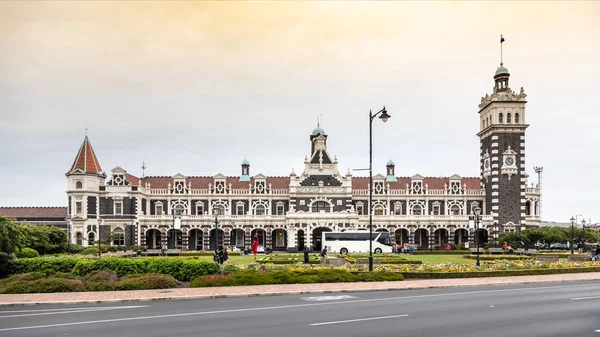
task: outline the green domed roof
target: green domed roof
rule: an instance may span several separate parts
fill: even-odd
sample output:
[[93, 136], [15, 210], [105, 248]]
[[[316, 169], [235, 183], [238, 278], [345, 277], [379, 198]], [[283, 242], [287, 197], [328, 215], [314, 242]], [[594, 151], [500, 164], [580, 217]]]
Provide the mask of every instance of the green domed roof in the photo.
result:
[[244, 159], [241, 164], [242, 165], [248, 165], [249, 166], [250, 165], [248, 161], [246, 160], [248, 159]]
[[318, 126], [313, 130], [312, 135], [316, 135], [318, 134], [325, 135], [325, 133], [323, 129]]
[[387, 166], [391, 165], [395, 165], [395, 164], [391, 159], [387, 162]]
[[497, 69], [495, 73], [496, 75], [501, 74], [509, 74], [509, 72], [507, 68], [503, 66], [503, 65], [502, 63], [498, 69]]

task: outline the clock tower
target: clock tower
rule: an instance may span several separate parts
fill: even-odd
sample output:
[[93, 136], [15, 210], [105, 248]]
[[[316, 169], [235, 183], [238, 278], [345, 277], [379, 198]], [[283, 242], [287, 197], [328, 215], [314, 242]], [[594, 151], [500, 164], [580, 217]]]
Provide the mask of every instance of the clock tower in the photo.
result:
[[493, 216], [495, 224], [499, 225], [500, 232], [504, 226], [525, 225], [525, 193], [526, 186], [525, 159], [525, 132], [527, 128], [525, 107], [527, 97], [522, 86], [519, 93], [512, 91], [509, 85], [510, 72], [501, 62], [494, 75], [495, 84], [492, 94], [486, 94], [479, 103], [480, 129], [478, 135], [480, 139], [480, 156], [481, 178], [486, 193], [485, 214]]

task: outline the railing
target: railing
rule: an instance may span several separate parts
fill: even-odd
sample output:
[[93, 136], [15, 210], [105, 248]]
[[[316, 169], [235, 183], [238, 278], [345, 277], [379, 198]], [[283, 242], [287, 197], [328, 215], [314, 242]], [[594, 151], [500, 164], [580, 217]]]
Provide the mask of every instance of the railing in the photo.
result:
[[113, 192], [128, 192], [132, 190], [131, 186], [116, 186], [106, 185], [106, 191]]
[[[387, 196], [388, 195], [413, 195], [417, 196], [430, 195], [450, 195], [454, 196], [469, 195], [485, 195], [485, 190], [481, 189], [471, 190], [464, 190], [462, 194], [451, 194], [447, 191], [443, 189], [430, 189], [423, 191], [426, 193], [410, 193], [410, 190], [402, 189], [398, 190], [387, 190]], [[369, 189], [362, 189], [360, 190], [353, 190], [352, 193], [354, 195], [369, 195]], [[374, 196], [386, 195], [386, 194], [375, 194], [374, 192]]]
[[526, 194], [540, 194], [540, 192], [538, 188], [532, 187], [527, 187], [526, 190]]
[[[224, 196], [233, 195], [256, 195], [260, 196], [269, 195], [289, 195], [289, 189], [274, 189], [270, 190], [270, 193], [259, 194], [253, 193], [248, 189], [232, 189], [227, 193], [213, 193], [208, 189], [191, 189], [189, 194], [177, 194], [178, 196], [193, 195], [216, 195], [220, 197]], [[169, 195], [174, 194], [169, 192], [169, 189], [165, 188], [144, 188], [143, 190], [152, 195]]]

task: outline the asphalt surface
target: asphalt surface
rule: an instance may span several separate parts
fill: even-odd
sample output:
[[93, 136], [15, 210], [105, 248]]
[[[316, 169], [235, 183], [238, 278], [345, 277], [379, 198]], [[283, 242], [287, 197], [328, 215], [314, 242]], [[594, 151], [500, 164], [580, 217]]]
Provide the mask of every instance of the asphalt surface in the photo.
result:
[[346, 293], [319, 295], [297, 295], [170, 301], [160, 301], [89, 305], [46, 305], [0, 308], [0, 337], [39, 336], [134, 337], [199, 336], [222, 337], [241, 336], [245, 337], [288, 336], [366, 337], [383, 336], [406, 337], [435, 336], [451, 337], [456, 336], [516, 337], [551, 336], [600, 336], [600, 285], [598, 281], [543, 284], [468, 287], [415, 290]]

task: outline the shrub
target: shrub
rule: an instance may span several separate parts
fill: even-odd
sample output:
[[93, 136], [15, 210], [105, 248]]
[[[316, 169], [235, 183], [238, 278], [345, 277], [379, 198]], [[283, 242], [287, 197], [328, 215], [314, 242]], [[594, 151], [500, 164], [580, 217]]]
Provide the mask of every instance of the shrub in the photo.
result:
[[130, 248], [130, 250], [135, 251], [139, 251], [137, 250], [143, 251], [144, 249], [144, 247], [140, 245], [132, 245]]
[[45, 278], [33, 281], [15, 281], [7, 284], [4, 287], [0, 288], [0, 293], [9, 294], [39, 293], [69, 292], [85, 291], [85, 288], [83, 284], [80, 280], [57, 278], [52, 277], [50, 278]]
[[94, 271], [83, 277], [82, 281], [88, 291], [107, 291], [114, 290], [115, 285], [118, 280], [118, 278], [115, 272], [111, 270], [101, 270], [97, 271]]
[[73, 257], [61, 257], [57, 258], [31, 258], [17, 259], [9, 261], [9, 274], [21, 274], [33, 272], [40, 272], [49, 275], [59, 272], [63, 272], [67, 273], [72, 271], [75, 266], [81, 259]]
[[108, 270], [112, 270], [120, 277], [133, 274], [141, 274], [147, 272], [147, 260], [130, 259], [126, 259], [115, 257], [110, 258], [105, 258], [94, 260], [80, 260], [73, 269], [73, 273], [79, 276], [85, 276], [93, 271]]
[[401, 273], [394, 272], [390, 272], [382, 271], [383, 272], [361, 273], [356, 275], [357, 280], [362, 282], [385, 281], [402, 281], [404, 278]]
[[59, 272], [51, 276], [55, 278], [70, 279], [77, 279], [77, 276], [71, 273]]
[[97, 247], [86, 247], [80, 251], [80, 254], [85, 255], [98, 255], [99, 250], [98, 249]]
[[116, 252], [120, 250], [123, 250], [118, 248], [120, 247], [112, 246], [107, 246], [106, 248], [107, 252]]
[[34, 258], [39, 257], [39, 253], [34, 249], [30, 248], [24, 248], [20, 251], [17, 251], [15, 255], [18, 257], [16, 258]]
[[231, 285], [230, 274], [225, 275], [208, 275], [200, 277], [194, 280], [190, 284], [190, 288], [207, 287], [227, 286]]
[[71, 253], [76, 254], [80, 253], [86, 248], [82, 246], [77, 244], [72, 244], [72, 243], [69, 245], [65, 245], [64, 250], [66, 252], [70, 251]]
[[314, 283], [319, 283], [319, 279], [318, 279], [317, 275], [302, 275], [298, 277], [297, 277], [296, 281], [301, 284]]
[[222, 273], [225, 274], [226, 274], [239, 271], [240, 269], [237, 265], [229, 264], [227, 265], [225, 265], [222, 269]]
[[144, 274], [140, 275], [132, 275], [121, 278], [115, 285], [115, 290], [137, 290], [160, 289], [175, 288], [181, 283], [176, 280], [171, 275], [155, 274]]
[[8, 275], [9, 275], [9, 261], [15, 259], [14, 255], [10, 255], [5, 253], [0, 253], [0, 278], [4, 277]]

